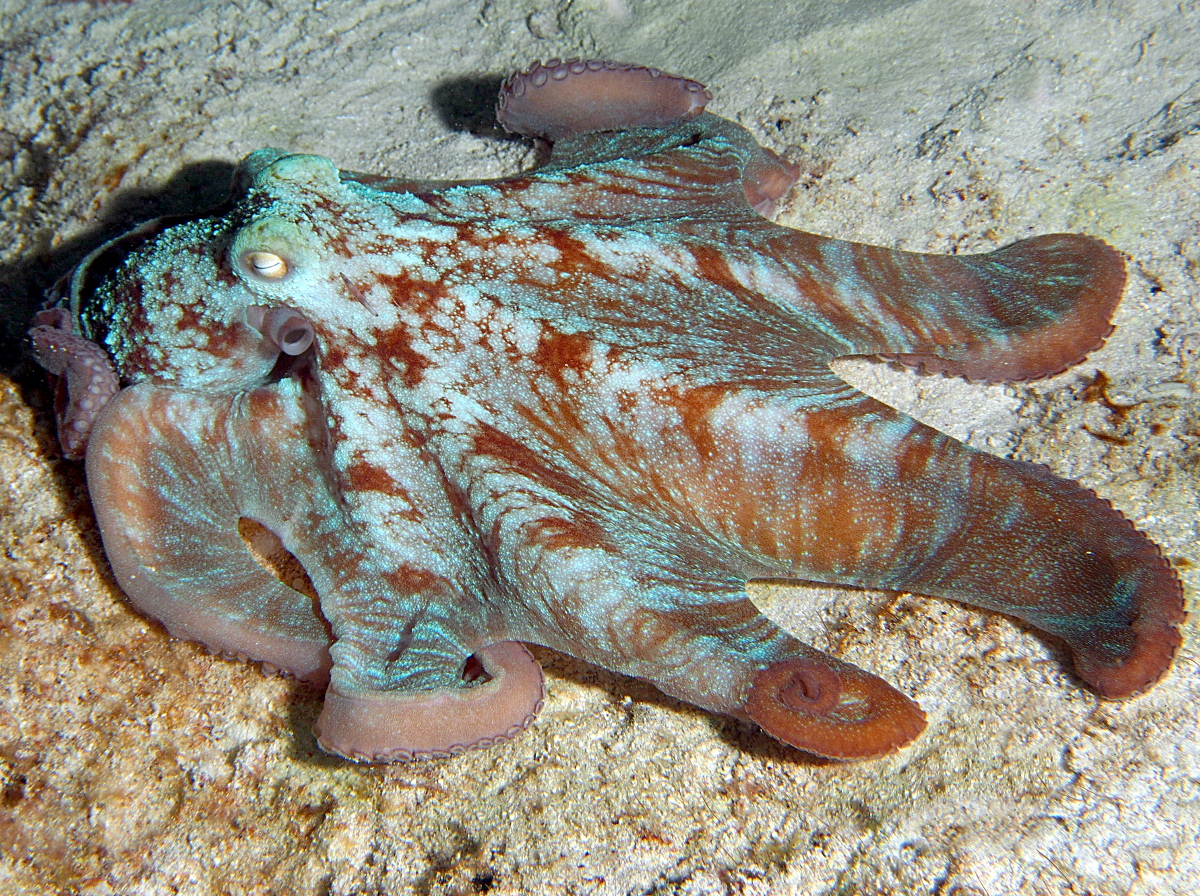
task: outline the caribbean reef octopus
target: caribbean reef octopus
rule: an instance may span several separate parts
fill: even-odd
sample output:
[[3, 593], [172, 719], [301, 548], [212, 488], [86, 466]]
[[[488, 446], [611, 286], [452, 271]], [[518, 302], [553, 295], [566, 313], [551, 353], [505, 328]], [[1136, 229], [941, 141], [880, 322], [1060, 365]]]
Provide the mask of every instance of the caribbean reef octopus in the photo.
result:
[[323, 750], [361, 761], [437, 758], [507, 740], [529, 726], [544, 701], [541, 669], [522, 642], [539, 644], [652, 683], [682, 700], [753, 723], [801, 751], [842, 760], [881, 756], [911, 741], [926, 725], [920, 707], [880, 678], [801, 642], [763, 616], [746, 596], [747, 579], [786, 578], [934, 595], [1020, 618], [1066, 646], [1081, 681], [1109, 700], [1137, 695], [1162, 677], [1181, 642], [1182, 586], [1157, 547], [1098, 495], [1041, 467], [977, 452], [853, 389], [829, 369], [834, 358], [870, 355], [978, 381], [1023, 381], [1060, 372], [1102, 344], [1124, 287], [1123, 256], [1089, 236], [1050, 233], [982, 255], [936, 256], [856, 244], [786, 228], [770, 220], [799, 172], [736, 125], [704, 111], [711, 94], [700, 84], [646, 67], [556, 59], [505, 80], [497, 112], [506, 129], [553, 146], [541, 168], [493, 182], [426, 184], [338, 170], [327, 158], [261, 149], [241, 162], [228, 205], [200, 217], [153, 221], [98, 249], [77, 268], [62, 303], [37, 315], [30, 337], [36, 359], [59, 379], [60, 439], [65, 455], [82, 458], [107, 557], [128, 599], [172, 633], [325, 688], [317, 735]]

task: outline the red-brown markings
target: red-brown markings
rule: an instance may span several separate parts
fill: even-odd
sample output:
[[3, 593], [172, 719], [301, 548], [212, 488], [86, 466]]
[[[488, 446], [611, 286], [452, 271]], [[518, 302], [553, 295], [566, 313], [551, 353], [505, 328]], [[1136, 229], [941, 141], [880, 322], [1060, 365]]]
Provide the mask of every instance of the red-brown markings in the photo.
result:
[[475, 452], [480, 455], [494, 458], [502, 463], [505, 469], [546, 486], [563, 497], [585, 501], [592, 499], [592, 494], [580, 480], [553, 466], [530, 448], [488, 424], [481, 424], [474, 441]]
[[528, 543], [549, 550], [556, 550], [564, 548], [598, 548], [615, 552], [614, 547], [608, 542], [604, 528], [593, 514], [582, 512], [574, 512], [570, 518], [563, 516], [547, 516], [527, 524], [522, 528]]
[[416, 508], [409, 492], [386, 469], [363, 460], [357, 460], [349, 465], [343, 472], [346, 491], [370, 491], [402, 499], [408, 509], [393, 515], [407, 521], [420, 522], [425, 516]]
[[728, 292], [739, 294], [745, 292], [745, 288], [734, 276], [723, 253], [718, 249], [696, 243], [686, 245], [693, 258], [696, 273], [698, 277]]
[[424, 373], [433, 363], [429, 357], [414, 349], [412, 344], [413, 338], [411, 330], [405, 323], [399, 322], [389, 330], [381, 331], [378, 335], [375, 350], [379, 355], [399, 362], [402, 366], [401, 376], [404, 384], [410, 388], [418, 386], [424, 378]]
[[323, 339], [320, 344], [320, 358], [321, 368], [326, 371], [348, 392], [357, 392], [361, 378], [360, 372], [347, 368], [346, 363], [350, 353], [338, 343]]
[[203, 347], [206, 353], [223, 358], [233, 357], [238, 350], [244, 347], [243, 337], [244, 333], [238, 326], [216, 326], [211, 320], [204, 331], [207, 338]]
[[345, 468], [344, 473], [347, 488], [356, 491], [373, 491], [395, 496], [407, 496], [407, 492], [388, 471], [377, 465], [362, 460], [358, 460], [353, 462]]
[[421, 595], [427, 597], [456, 594], [457, 590], [451, 581], [428, 570], [407, 564], [401, 564], [396, 569], [382, 572], [380, 575], [397, 595]]
[[[612, 281], [616, 275], [612, 268], [591, 254], [582, 241], [559, 229], [547, 227], [539, 231], [540, 238], [558, 251], [558, 257], [545, 263], [546, 267], [563, 275], [556, 288], [566, 290], [583, 288], [588, 295], [598, 295], [600, 291], [595, 290], [595, 282]], [[544, 282], [527, 284], [536, 289], [547, 289]]]
[[564, 392], [568, 390], [568, 385], [563, 374], [569, 370], [581, 376], [585, 373], [590, 365], [590, 352], [593, 342], [589, 337], [578, 334], [568, 334], [548, 329], [542, 334], [531, 360], [558, 385]]
[[428, 320], [438, 313], [438, 305], [447, 295], [447, 288], [441, 283], [433, 283], [404, 274], [393, 274], [375, 273], [376, 281], [390, 293], [394, 305], [408, 309], [422, 320]]
[[702, 459], [707, 461], [717, 456], [719, 448], [710, 424], [712, 414], [729, 393], [729, 387], [724, 385], [712, 385], [694, 388], [676, 394], [671, 402], [682, 416], [684, 426]]
[[347, 259], [351, 258], [357, 253], [350, 245], [350, 236], [370, 231], [370, 222], [356, 220], [345, 208], [327, 197], [318, 195], [311, 198], [312, 207], [326, 213], [331, 220], [330, 225], [323, 228], [319, 236], [324, 248], [331, 250], [337, 255]]

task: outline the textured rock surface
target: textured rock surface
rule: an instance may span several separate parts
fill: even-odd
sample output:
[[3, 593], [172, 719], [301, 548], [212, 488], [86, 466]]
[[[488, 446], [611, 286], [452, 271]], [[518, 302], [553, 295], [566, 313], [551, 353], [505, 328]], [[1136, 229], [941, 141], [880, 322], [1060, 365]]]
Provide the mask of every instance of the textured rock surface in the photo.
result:
[[[848, 766], [799, 762], [760, 734], [670, 701], [646, 686], [540, 651], [550, 674], [547, 707], [533, 729], [511, 745], [444, 762], [370, 769], [324, 758], [308, 733], [319, 704], [305, 689], [174, 641], [128, 608], [106, 568], [78, 465], [60, 460], [51, 435], [48, 392], [30, 368], [11, 366], [0, 395], [0, 884], [5, 893], [797, 893], [1187, 893], [1200, 872], [1200, 749], [1194, 736], [1200, 693], [1194, 619], [1173, 673], [1149, 695], [1125, 704], [1102, 703], [1072, 680], [1051, 648], [1009, 622], [922, 597], [764, 588], [763, 605], [817, 645], [883, 675], [922, 702], [931, 727], [914, 746], [884, 761]], [[493, 177], [530, 163], [526, 147], [453, 128], [484, 121], [498, 77], [538, 56], [599, 55], [655, 64], [711, 84], [717, 113], [739, 120], [806, 170], [781, 220], [818, 232], [918, 250], [979, 251], [1039, 232], [1078, 229], [1108, 240], [1130, 256], [1131, 281], [1110, 343], [1078, 369], [1031, 387], [982, 387], [857, 363], [844, 371], [869, 390], [986, 449], [1044, 462], [1098, 490], [1151, 535], [1178, 564], [1194, 611], [1200, 534], [1200, 100], [1195, 73], [1196, 4], [866, 2], [761, 4], [604, 2], [248, 3], [10, 3], [0, 3], [0, 299], [9, 333], [21, 330], [35, 293], [121, 222], [219, 194], [228, 163], [265, 144], [323, 153], [349, 169], [437, 177]]]

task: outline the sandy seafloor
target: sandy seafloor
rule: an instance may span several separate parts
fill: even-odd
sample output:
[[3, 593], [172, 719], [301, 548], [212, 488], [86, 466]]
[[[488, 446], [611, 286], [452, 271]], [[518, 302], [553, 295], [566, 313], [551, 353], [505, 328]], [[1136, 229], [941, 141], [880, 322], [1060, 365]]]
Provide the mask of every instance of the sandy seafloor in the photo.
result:
[[1074, 370], [1035, 385], [982, 387], [861, 362], [842, 369], [870, 391], [987, 450], [1041, 462], [1098, 490], [1165, 549], [1196, 607], [1200, 460], [1200, 5], [1194, 2], [809, 2], [444, 0], [343, 3], [297, 0], [0, 3], [0, 7], [0, 295], [7, 328], [0, 405], [0, 886], [2, 894], [818, 894], [1158, 894], [1195, 892], [1200, 880], [1200, 693], [1194, 616], [1172, 673], [1149, 694], [1125, 703], [1103, 703], [1071, 677], [1053, 647], [1007, 620], [928, 598], [852, 591], [762, 590], [762, 603], [817, 645], [882, 675], [921, 701], [930, 727], [913, 745], [884, 760], [847, 765], [809, 761], [749, 727], [665, 699], [651, 687], [543, 650], [549, 695], [537, 725], [514, 743], [449, 761], [362, 768], [321, 755], [310, 731], [320, 696], [168, 637], [128, 607], [106, 567], [79, 466], [58, 456], [44, 380], [13, 354], [36, 294], [115, 228], [219, 195], [234, 161], [264, 144], [327, 155], [347, 169], [438, 178], [496, 177], [531, 164], [530, 148], [486, 133], [491, 94], [498, 77], [539, 57], [585, 55], [646, 62], [711, 84], [712, 107], [803, 167], [781, 222], [831, 235], [920, 251], [979, 252], [1037, 233], [1073, 229], [1106, 239], [1129, 256], [1130, 282], [1109, 343]]

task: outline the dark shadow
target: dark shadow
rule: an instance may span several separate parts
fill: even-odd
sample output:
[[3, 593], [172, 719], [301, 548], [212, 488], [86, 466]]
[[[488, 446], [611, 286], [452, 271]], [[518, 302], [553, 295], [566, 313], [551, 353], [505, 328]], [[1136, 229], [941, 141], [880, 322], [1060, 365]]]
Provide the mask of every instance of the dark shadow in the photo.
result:
[[[75, 522], [83, 550], [101, 578], [104, 586], [112, 591], [123, 602], [127, 600], [121, 591], [109, 566], [94, 516], [87, 488], [83, 462], [67, 462], [48, 464], [56, 493], [61, 496], [65, 507], [65, 517]], [[61, 458], [61, 448], [58, 439], [54, 411], [54, 390], [48, 376], [30, 358], [22, 358], [23, 344], [13, 350], [17, 358], [5, 357], [4, 363], [13, 378], [22, 402], [34, 412], [33, 434], [36, 456], [49, 459]]]
[[536, 147], [535, 169], [545, 164], [550, 157], [551, 145], [548, 141], [536, 140], [506, 131], [496, 120], [496, 107], [499, 93], [505, 78], [497, 75], [463, 76], [439, 82], [430, 91], [430, 100], [440, 121], [451, 130], [471, 133], [479, 137], [512, 143], [531, 144]]
[[[324, 752], [318, 744], [314, 727], [323, 707], [324, 689], [301, 682], [295, 682], [295, 689], [284, 711], [286, 727], [290, 734], [291, 744], [285, 750], [293, 758], [319, 768], [332, 769], [343, 768], [348, 765], [353, 765], [350, 760]], [[357, 766], [364, 771], [388, 768], [383, 764]]]
[[547, 673], [580, 684], [599, 688], [608, 693], [613, 704], [619, 704], [626, 696], [636, 703], [653, 705], [705, 721], [713, 728], [717, 735], [731, 747], [759, 758], [785, 761], [799, 766], [818, 767], [837, 762], [795, 749], [773, 738], [755, 725], [704, 709], [672, 697], [657, 689], [652, 683], [615, 672], [541, 646], [529, 645], [531, 652]]
[[495, 114], [497, 98], [504, 78], [494, 75], [464, 76], [436, 83], [430, 93], [430, 100], [439, 119], [450, 130], [469, 132], [478, 136], [499, 139], [520, 140], [502, 129], [497, 122]]
[[551, 146], [549, 142], [511, 133], [501, 127], [496, 118], [497, 99], [504, 78], [492, 75], [463, 77], [436, 83], [430, 94], [430, 100], [441, 122], [451, 130], [466, 132], [485, 138], [512, 143], [533, 144], [537, 150], [534, 168], [544, 165], [550, 156]]
[[34, 365], [21, 363], [25, 355], [25, 333], [32, 315], [42, 304], [46, 291], [71, 272], [77, 264], [93, 250], [142, 222], [162, 216], [193, 216], [221, 205], [228, 197], [236, 165], [232, 162], [213, 160], [186, 165], [164, 183], [155, 187], [131, 189], [117, 194], [106, 205], [99, 221], [84, 232], [55, 246], [50, 246], [47, 237], [41, 246], [25, 256], [0, 264], [0, 372], [25, 380], [32, 376]]

